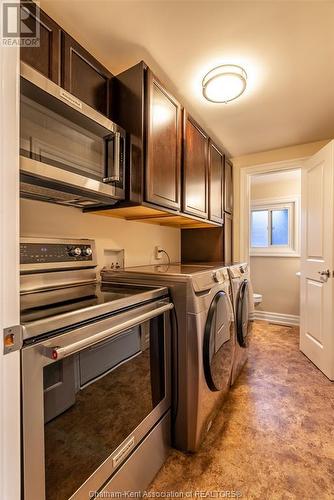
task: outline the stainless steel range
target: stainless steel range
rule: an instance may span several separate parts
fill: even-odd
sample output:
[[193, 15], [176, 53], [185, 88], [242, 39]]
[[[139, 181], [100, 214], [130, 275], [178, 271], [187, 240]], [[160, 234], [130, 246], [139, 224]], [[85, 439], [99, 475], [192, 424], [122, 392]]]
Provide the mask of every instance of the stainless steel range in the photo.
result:
[[59, 500], [92, 498], [92, 492], [114, 492], [145, 489], [167, 456], [170, 440], [170, 311], [173, 307], [166, 288], [158, 286], [132, 285], [112, 283], [101, 285], [96, 280], [96, 256], [94, 240], [57, 240], [21, 239], [21, 322], [23, 329], [22, 368], [23, 448], [24, 470], [24, 500]]

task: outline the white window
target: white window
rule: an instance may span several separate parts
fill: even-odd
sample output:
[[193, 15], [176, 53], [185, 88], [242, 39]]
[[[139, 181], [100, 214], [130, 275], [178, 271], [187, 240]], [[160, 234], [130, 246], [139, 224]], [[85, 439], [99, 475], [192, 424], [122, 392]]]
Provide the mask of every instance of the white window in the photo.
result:
[[260, 200], [253, 201], [251, 206], [250, 229], [250, 254], [254, 256], [299, 256], [299, 199], [297, 198], [282, 199]]

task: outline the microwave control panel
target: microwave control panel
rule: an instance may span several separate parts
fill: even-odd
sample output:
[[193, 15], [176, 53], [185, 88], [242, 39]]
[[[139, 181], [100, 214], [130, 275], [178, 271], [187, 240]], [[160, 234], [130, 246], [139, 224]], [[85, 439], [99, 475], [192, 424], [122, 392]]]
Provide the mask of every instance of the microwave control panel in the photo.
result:
[[90, 243], [67, 242], [65, 243], [43, 243], [21, 242], [20, 245], [20, 265], [29, 264], [58, 263], [83, 262], [92, 262], [94, 258], [94, 246]]

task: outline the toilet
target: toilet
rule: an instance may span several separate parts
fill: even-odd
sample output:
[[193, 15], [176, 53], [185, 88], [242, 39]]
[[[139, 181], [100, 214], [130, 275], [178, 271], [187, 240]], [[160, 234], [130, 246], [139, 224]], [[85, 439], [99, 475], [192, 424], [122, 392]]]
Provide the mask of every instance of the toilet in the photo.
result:
[[263, 298], [261, 294], [255, 293], [253, 295], [254, 302], [254, 306], [257, 306], [262, 303], [262, 298]]

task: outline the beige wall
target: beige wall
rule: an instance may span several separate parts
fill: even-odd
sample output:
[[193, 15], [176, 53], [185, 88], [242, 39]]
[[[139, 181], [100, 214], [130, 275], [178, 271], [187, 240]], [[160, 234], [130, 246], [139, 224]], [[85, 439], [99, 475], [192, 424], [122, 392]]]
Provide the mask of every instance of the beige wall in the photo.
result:
[[256, 165], [274, 162], [290, 160], [303, 157], [307, 157], [313, 155], [329, 142], [330, 142], [330, 139], [282, 148], [247, 155], [233, 158], [232, 161], [235, 168], [241, 168]]
[[41, 202], [21, 199], [21, 236], [30, 237], [40, 236], [51, 237], [58, 237], [91, 238], [96, 240], [99, 266], [103, 266], [105, 262], [104, 249], [125, 249], [125, 266], [132, 266], [160, 262], [154, 259], [154, 245], [159, 245], [168, 252], [172, 261], [180, 261], [180, 230], [142, 223], [134, 222], [91, 214], [83, 214], [79, 209]]
[[[254, 256], [250, 258], [251, 276], [254, 291], [263, 295], [263, 301], [256, 309], [262, 311], [286, 314], [299, 315], [299, 278], [295, 275], [300, 268], [300, 258], [290, 257], [280, 257]], [[273, 179], [271, 175], [265, 183], [265, 177], [262, 177], [262, 183], [251, 183], [251, 200], [267, 199], [285, 196], [300, 196], [300, 177], [292, 178], [287, 174], [279, 174]]]
[[[300, 196], [301, 186], [300, 179], [300, 175], [296, 174], [297, 178], [289, 178], [289, 171], [285, 174], [277, 174], [281, 178], [275, 178], [273, 183], [271, 175], [269, 181], [269, 182], [256, 183], [252, 182], [251, 187], [251, 200], [256, 200], [279, 197], [286, 196]], [[263, 176], [264, 178], [267, 176]]]
[[254, 292], [259, 293], [263, 295], [263, 300], [261, 304], [255, 307], [257, 310], [262, 311], [286, 314], [299, 315], [299, 279], [295, 273], [299, 270], [300, 262], [300, 258], [252, 257], [250, 259], [251, 276]]

